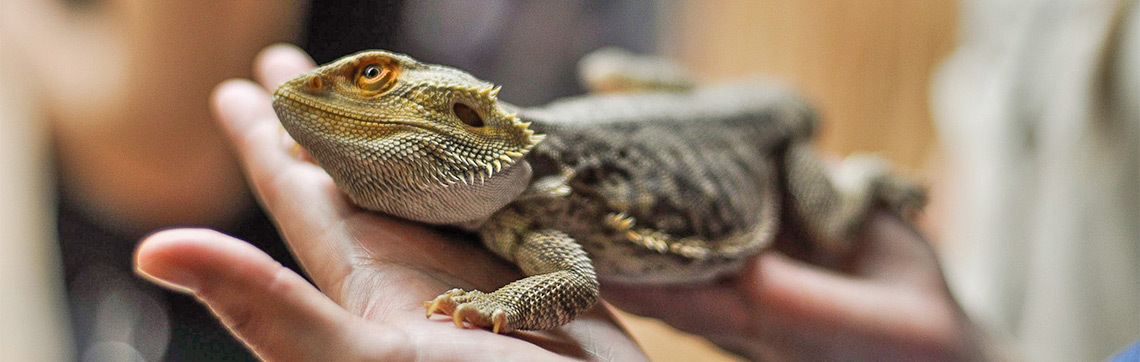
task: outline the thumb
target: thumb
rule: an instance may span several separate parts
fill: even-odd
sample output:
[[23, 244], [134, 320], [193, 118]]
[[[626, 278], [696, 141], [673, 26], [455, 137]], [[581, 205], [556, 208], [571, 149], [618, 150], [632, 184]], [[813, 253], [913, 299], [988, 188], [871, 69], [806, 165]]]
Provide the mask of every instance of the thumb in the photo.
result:
[[166, 287], [191, 293], [210, 308], [223, 324], [261, 358], [267, 360], [320, 360], [344, 354], [345, 332], [355, 317], [330, 300], [297, 274], [285, 268], [261, 251], [245, 242], [214, 231], [197, 229], [175, 229], [148, 236], [137, 249], [135, 259], [137, 272], [144, 277]]

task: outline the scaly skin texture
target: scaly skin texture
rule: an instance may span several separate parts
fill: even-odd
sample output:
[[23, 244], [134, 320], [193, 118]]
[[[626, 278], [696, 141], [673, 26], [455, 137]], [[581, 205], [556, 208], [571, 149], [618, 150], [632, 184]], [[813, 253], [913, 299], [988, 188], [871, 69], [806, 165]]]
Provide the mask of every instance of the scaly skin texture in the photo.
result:
[[358, 206], [419, 222], [464, 228], [478, 234], [488, 249], [518, 266], [527, 277], [490, 292], [453, 289], [426, 303], [427, 313], [450, 314], [458, 327], [467, 322], [499, 333], [558, 327], [597, 304], [600, 283], [679, 283], [704, 281], [733, 273], [749, 258], [771, 244], [779, 227], [796, 225], [812, 248], [841, 257], [870, 209], [880, 204], [901, 212], [921, 208], [924, 192], [915, 184], [890, 176], [887, 165], [874, 157], [856, 156], [843, 162], [836, 177], [829, 176], [809, 145], [816, 117], [803, 99], [782, 88], [758, 83], [693, 88], [684, 75], [654, 78], [655, 72], [605, 75], [607, 70], [637, 69], [638, 64], [673, 70], [658, 59], [646, 59], [611, 50], [584, 63], [584, 73], [609, 90], [621, 90], [627, 93], [571, 98], [533, 109], [521, 109], [497, 100], [498, 89], [459, 70], [419, 62], [404, 55], [382, 51], [368, 51], [350, 55], [287, 82], [275, 91], [273, 105], [284, 127]]

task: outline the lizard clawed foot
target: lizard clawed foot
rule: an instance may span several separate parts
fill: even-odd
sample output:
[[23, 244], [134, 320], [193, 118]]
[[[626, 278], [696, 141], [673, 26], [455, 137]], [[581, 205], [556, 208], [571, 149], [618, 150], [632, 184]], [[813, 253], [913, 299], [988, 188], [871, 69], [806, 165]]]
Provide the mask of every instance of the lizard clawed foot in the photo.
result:
[[506, 313], [499, 301], [489, 294], [478, 291], [472, 291], [468, 292], [460, 289], [452, 289], [430, 301], [424, 303], [427, 311], [427, 317], [436, 314], [450, 315], [458, 328], [465, 328], [464, 321], [476, 326], [486, 328], [491, 328], [494, 333], [507, 333], [512, 331], [513, 327], [508, 323]]
[[909, 179], [898, 177], [889, 177], [881, 182], [881, 196], [887, 205], [906, 218], [913, 221], [919, 216], [927, 202], [927, 195], [925, 190], [919, 182]]

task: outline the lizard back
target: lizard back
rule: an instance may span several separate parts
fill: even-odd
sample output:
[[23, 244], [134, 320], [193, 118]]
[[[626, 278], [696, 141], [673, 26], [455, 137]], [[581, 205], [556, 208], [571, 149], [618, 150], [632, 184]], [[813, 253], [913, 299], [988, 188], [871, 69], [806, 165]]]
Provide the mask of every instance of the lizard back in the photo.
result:
[[534, 168], [534, 183], [568, 174], [569, 195], [520, 200], [510, 206], [545, 226], [562, 230], [579, 240], [590, 254], [602, 279], [643, 283], [702, 281], [735, 270], [745, 258], [740, 256], [755, 253], [772, 241], [779, 222], [780, 197], [777, 150], [792, 139], [810, 135], [814, 117], [806, 103], [793, 93], [777, 87], [738, 84], [686, 91], [586, 96], [559, 101], [544, 107], [520, 111], [520, 116], [534, 123], [535, 130], [548, 135], [526, 158]]

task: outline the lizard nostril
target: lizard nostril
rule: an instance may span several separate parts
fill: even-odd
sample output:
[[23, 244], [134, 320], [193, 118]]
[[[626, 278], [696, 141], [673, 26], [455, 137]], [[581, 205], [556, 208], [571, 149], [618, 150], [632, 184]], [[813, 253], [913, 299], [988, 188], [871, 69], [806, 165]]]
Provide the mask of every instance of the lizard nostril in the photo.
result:
[[323, 86], [323, 82], [320, 76], [312, 75], [304, 81], [305, 90], [310, 91], [320, 91]]

